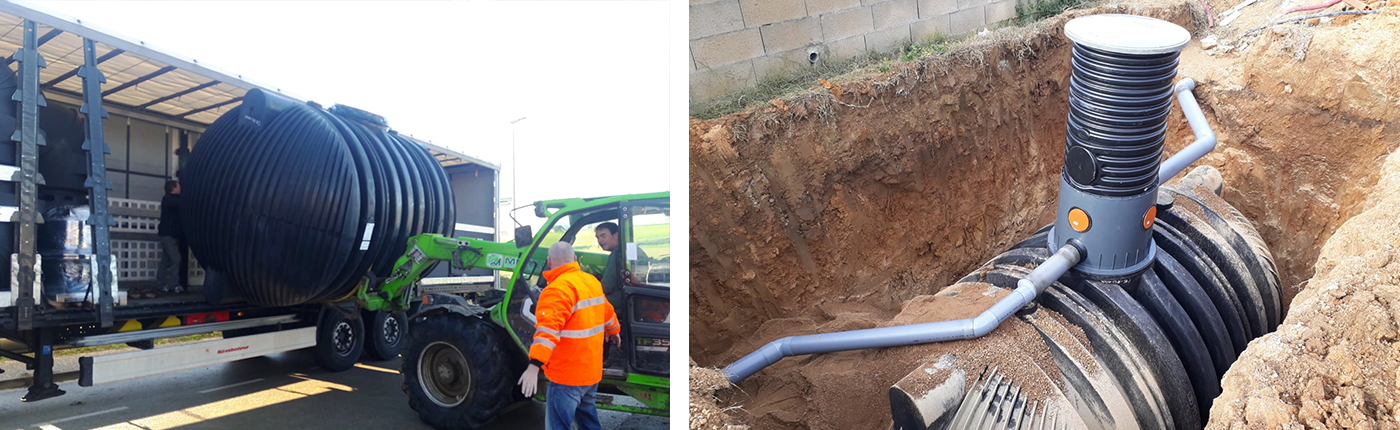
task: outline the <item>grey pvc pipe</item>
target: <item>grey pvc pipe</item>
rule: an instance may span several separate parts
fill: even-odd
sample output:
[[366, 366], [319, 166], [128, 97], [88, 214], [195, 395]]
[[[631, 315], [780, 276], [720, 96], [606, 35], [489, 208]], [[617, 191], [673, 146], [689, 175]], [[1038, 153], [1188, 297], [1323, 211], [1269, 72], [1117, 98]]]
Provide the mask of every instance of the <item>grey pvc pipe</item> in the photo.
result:
[[957, 320], [810, 335], [784, 337], [772, 342], [726, 367], [722, 371], [731, 383], [736, 383], [785, 357], [791, 356], [909, 345], [976, 338], [989, 333], [1015, 312], [1031, 302], [1082, 258], [1078, 249], [1068, 243], [1019, 282], [1016, 289], [977, 317]]
[[1215, 136], [1192, 92], [1197, 85], [1192, 78], [1184, 78], [1175, 85], [1174, 89], [1183, 112], [1197, 140], [1192, 143], [1173, 156], [1162, 163], [1159, 169], [1159, 176], [1158, 185], [1164, 184], [1200, 158], [1214, 149], [1217, 141]]

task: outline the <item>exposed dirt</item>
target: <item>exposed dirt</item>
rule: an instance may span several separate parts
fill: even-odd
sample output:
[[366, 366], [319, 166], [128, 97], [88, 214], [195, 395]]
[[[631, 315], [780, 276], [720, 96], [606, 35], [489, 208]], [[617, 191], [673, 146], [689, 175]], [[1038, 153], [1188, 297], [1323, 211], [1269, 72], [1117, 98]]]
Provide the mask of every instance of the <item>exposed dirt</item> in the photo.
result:
[[[911, 308], [904, 302], [936, 291], [1050, 221], [1063, 148], [1069, 44], [1060, 32], [1064, 21], [1086, 13], [1123, 12], [1154, 16], [1204, 31], [1197, 2], [1151, 1], [1073, 12], [1027, 30], [999, 33], [934, 59], [901, 65], [889, 73], [838, 80], [823, 93], [794, 96], [768, 108], [691, 124], [691, 322], [691, 355], [701, 366], [722, 366], [780, 336], [883, 326]], [[1400, 419], [1394, 399], [1400, 389], [1394, 358], [1400, 355], [1400, 345], [1392, 338], [1387, 362], [1374, 329], [1388, 306], [1392, 325], [1400, 316], [1379, 280], [1357, 283], [1382, 274], [1380, 259], [1343, 263], [1385, 250], [1381, 225], [1353, 227], [1348, 219], [1396, 222], [1357, 214], [1380, 205], [1374, 196], [1400, 191], [1396, 184], [1377, 186], [1383, 160], [1400, 144], [1400, 78], [1397, 73], [1400, 7], [1379, 14], [1326, 22], [1317, 27], [1292, 25], [1241, 36], [1242, 29], [1277, 17], [1250, 12], [1230, 27], [1208, 31], [1227, 38], [1233, 49], [1202, 50], [1196, 41], [1183, 52], [1179, 74], [1200, 83], [1195, 93], [1219, 137], [1219, 147], [1201, 162], [1217, 167], [1224, 177], [1224, 198], [1254, 222], [1277, 262], [1289, 316], [1279, 334], [1253, 342], [1240, 361], [1271, 371], [1314, 356], [1319, 368], [1294, 367], [1292, 384], [1281, 384], [1268, 373], [1232, 369], [1212, 416], [1214, 426], [1244, 424], [1249, 404], [1257, 417], [1336, 426]], [[930, 350], [906, 355], [886, 349], [787, 359], [729, 390], [715, 392], [729, 416], [759, 428], [872, 428], [888, 422], [887, 388], [926, 360], [939, 358]], [[1332, 326], [1316, 326], [1318, 293], [1300, 292], [1317, 271], [1308, 291], [1334, 280], [1370, 294], [1363, 304], [1355, 292], [1327, 304]], [[1179, 111], [1173, 113], [1167, 146], [1169, 154], [1195, 140]], [[1330, 245], [1343, 224], [1372, 234], [1365, 246]], [[1245, 11], [1276, 11], [1293, 5], [1264, 0]], [[1322, 353], [1298, 346], [1321, 335]], [[1212, 5], [1217, 12], [1234, 5], [1228, 0]], [[1346, 336], [1372, 336], [1373, 346]]]
[[689, 379], [689, 405], [690, 430], [739, 430], [747, 427], [734, 425], [735, 419], [724, 413], [715, 392], [732, 387], [726, 378], [720, 373], [718, 369], [697, 367], [692, 359], [690, 364]]
[[1400, 153], [1388, 157], [1385, 178], [1374, 188], [1363, 212], [1347, 221], [1324, 245], [1315, 268], [1317, 274], [1294, 300], [1293, 308], [1278, 331], [1255, 340], [1224, 376], [1224, 391], [1212, 407], [1211, 428], [1356, 428], [1393, 429], [1400, 425], [1400, 315], [1400, 224], [1394, 217], [1400, 210]]
[[[1050, 353], [1033, 327], [1020, 319], [1011, 318], [981, 342], [957, 342], [892, 349], [888, 354], [896, 358], [891, 363], [913, 362], [918, 364], [908, 370], [911, 377], [937, 376], [936, 372], [918, 371], [935, 367], [937, 362], [946, 360], [949, 356], [971, 363], [985, 363], [1017, 383], [1030, 401], [1038, 401], [1065, 387], [1058, 373], [1045, 373], [1038, 369], [1054, 369]], [[1006, 295], [1009, 291], [985, 283], [959, 283], [947, 287], [932, 296], [918, 296], [905, 303], [903, 311], [883, 326], [905, 325], [975, 317]], [[1025, 317], [1033, 321], [1042, 318], [1056, 319], [1056, 324], [1041, 324], [1042, 329], [1062, 343], [1088, 345], [1088, 341], [1081, 329], [1068, 324], [1060, 314], [1041, 308]], [[968, 369], [967, 382], [969, 387], [977, 375], [977, 369]], [[1086, 351], [1076, 351], [1085, 353], [1075, 358], [1081, 362], [1093, 362]], [[1026, 361], [1032, 362], [1036, 366], [1025, 366]]]
[[[1400, 305], [1400, 226], [1395, 217], [1400, 211], [1400, 153], [1391, 153], [1380, 168], [1376, 163], [1360, 163], [1372, 170], [1356, 169], [1343, 175], [1361, 176], [1374, 185], [1348, 195], [1348, 212], [1354, 212], [1321, 247], [1312, 270], [1315, 274], [1292, 301], [1292, 308], [1278, 331], [1255, 340], [1223, 378], [1224, 391], [1212, 407], [1211, 428], [1357, 428], [1390, 429], [1400, 427]], [[1306, 60], [1290, 64], [1289, 71], [1279, 82], [1293, 87], [1293, 96], [1318, 105], [1320, 111], [1343, 112], [1355, 124], [1369, 124], [1369, 128], [1340, 131], [1357, 133], [1350, 145], [1393, 149], [1397, 141], [1393, 123], [1397, 117], [1400, 83], [1392, 75], [1400, 56], [1390, 44], [1400, 36], [1400, 10], [1392, 10], [1342, 26], [1316, 29]], [[1266, 35], [1259, 44], [1268, 48], [1279, 41]], [[1324, 140], [1313, 146], [1320, 150], [1337, 142]], [[1376, 149], [1353, 148], [1367, 156]], [[1288, 97], [1273, 87], [1273, 97]], [[1273, 59], [1261, 52], [1261, 60]]]
[[[1360, 204], [1376, 181], [1381, 159], [1400, 145], [1400, 108], [1396, 104], [1400, 99], [1400, 54], [1387, 44], [1396, 37], [1396, 9], [1381, 14], [1365, 16], [1344, 26], [1311, 28], [1279, 27], [1280, 31], [1266, 30], [1249, 39], [1248, 51], [1209, 55], [1195, 44], [1182, 53], [1179, 75], [1194, 77], [1200, 84], [1195, 92], [1215, 128], [1221, 145], [1201, 162], [1217, 167], [1224, 178], [1224, 197], [1255, 224], [1275, 256], [1284, 290], [1285, 309], [1311, 274], [1320, 247], [1340, 225], [1360, 211]], [[1177, 150], [1193, 140], [1185, 121], [1172, 121], [1174, 138], [1168, 138], [1168, 150]], [[1310, 41], [1303, 60], [1297, 60], [1297, 32], [1306, 32]]]

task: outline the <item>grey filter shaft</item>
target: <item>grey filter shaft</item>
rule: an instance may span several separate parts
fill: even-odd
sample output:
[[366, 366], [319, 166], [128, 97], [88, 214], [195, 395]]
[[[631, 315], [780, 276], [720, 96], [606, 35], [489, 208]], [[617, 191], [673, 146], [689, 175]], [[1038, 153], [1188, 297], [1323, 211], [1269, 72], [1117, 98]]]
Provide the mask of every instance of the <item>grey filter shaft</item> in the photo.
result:
[[[1052, 248], [1077, 239], [1088, 252], [1076, 270], [1094, 277], [1127, 277], [1148, 268], [1153, 260], [1152, 226], [1156, 215], [1155, 203], [1159, 184], [1203, 154], [1180, 155], [1170, 163], [1161, 163], [1172, 100], [1179, 51], [1190, 41], [1189, 32], [1173, 23], [1146, 17], [1108, 14], [1078, 18], [1065, 24], [1065, 33], [1073, 42], [1065, 156], [1055, 223], [1047, 243]], [[1193, 98], [1188, 104], [1199, 114]], [[1184, 110], [1189, 102], [1182, 100]]]

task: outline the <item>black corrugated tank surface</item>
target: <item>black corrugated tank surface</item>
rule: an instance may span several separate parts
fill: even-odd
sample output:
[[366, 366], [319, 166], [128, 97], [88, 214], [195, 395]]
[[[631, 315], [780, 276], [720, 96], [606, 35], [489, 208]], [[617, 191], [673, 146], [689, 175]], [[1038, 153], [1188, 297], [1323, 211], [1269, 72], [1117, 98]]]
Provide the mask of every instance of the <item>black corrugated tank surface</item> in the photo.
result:
[[1167, 119], [1173, 99], [1173, 86], [1178, 61], [1178, 52], [1149, 55], [1131, 55], [1097, 50], [1076, 43], [1072, 53], [1067, 131], [1066, 162], [1062, 173], [1069, 178], [1071, 186], [1090, 193], [1107, 196], [1129, 196], [1148, 191], [1156, 182], [1167, 130]]
[[391, 132], [382, 118], [356, 109], [337, 105], [328, 110], [255, 89], [248, 92], [240, 106], [224, 114], [206, 130], [193, 149], [190, 161], [182, 173], [182, 216], [188, 244], [205, 269], [222, 279], [249, 302], [265, 306], [285, 306], [346, 297], [367, 272], [383, 278], [404, 252], [408, 237], [426, 233], [451, 234], [454, 224], [453, 196], [446, 174], [426, 149]]

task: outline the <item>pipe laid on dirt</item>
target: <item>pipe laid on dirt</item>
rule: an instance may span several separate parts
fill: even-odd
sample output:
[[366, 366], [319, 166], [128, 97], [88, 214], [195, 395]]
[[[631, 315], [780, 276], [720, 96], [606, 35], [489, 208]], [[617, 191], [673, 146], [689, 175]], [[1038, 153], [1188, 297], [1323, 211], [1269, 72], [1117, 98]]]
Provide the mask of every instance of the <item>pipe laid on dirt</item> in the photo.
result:
[[731, 383], [736, 383], [785, 357], [791, 356], [885, 347], [902, 346], [976, 338], [989, 333], [1019, 309], [1030, 303], [1049, 286], [1081, 260], [1082, 252], [1073, 244], [1066, 244], [1047, 260], [1018, 282], [1016, 289], [977, 317], [957, 320], [810, 335], [784, 337], [772, 342], [721, 370]]
[[1162, 163], [1159, 169], [1158, 185], [1162, 185], [1200, 158], [1214, 149], [1217, 141], [1216, 136], [1206, 119], [1192, 92], [1196, 86], [1195, 81], [1190, 78], [1184, 78], [1175, 85], [1174, 89], [1183, 112], [1197, 140], [1192, 143]]
[[1282, 19], [1266, 23], [1246, 31], [1241, 35], [1248, 35], [1256, 32], [1268, 27], [1275, 25], [1317, 18], [1322, 18], [1338, 16], [1353, 15], [1362, 15], [1380, 13], [1385, 8], [1378, 8], [1370, 10], [1355, 10], [1339, 11], [1306, 15]]

